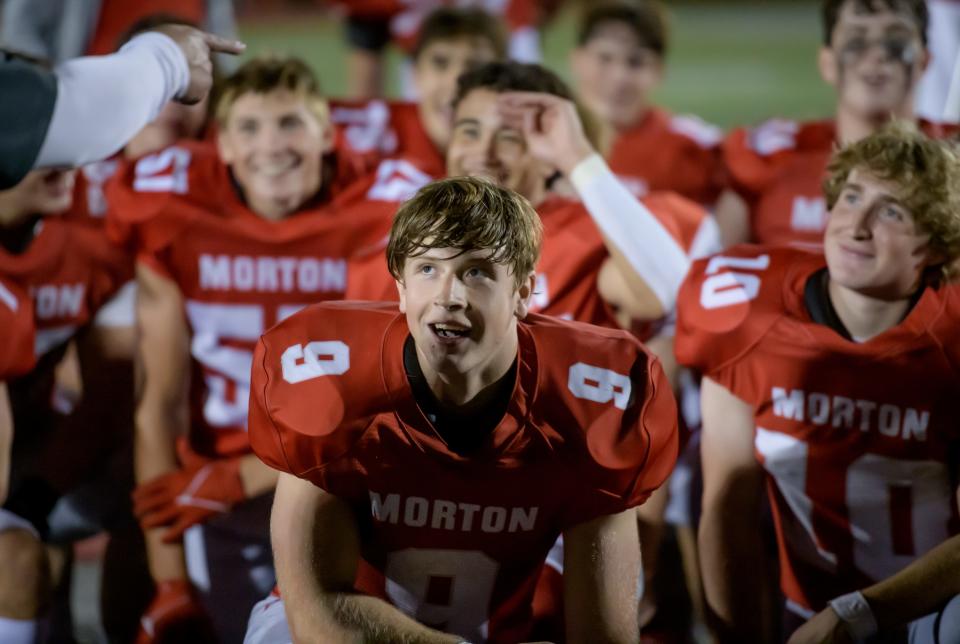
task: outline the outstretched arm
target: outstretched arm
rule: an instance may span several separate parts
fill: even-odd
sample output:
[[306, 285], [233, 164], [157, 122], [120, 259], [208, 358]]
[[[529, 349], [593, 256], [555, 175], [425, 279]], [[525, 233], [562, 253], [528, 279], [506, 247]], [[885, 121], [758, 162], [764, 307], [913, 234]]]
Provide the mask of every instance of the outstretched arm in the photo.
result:
[[284, 602], [290, 630], [296, 642], [390, 642], [402, 644], [457, 644], [464, 639], [425, 627], [383, 600], [355, 592], [353, 588], [359, 559], [360, 543], [356, 521], [351, 510], [343, 501], [306, 481], [287, 474], [280, 474], [271, 517], [271, 533], [278, 583]]

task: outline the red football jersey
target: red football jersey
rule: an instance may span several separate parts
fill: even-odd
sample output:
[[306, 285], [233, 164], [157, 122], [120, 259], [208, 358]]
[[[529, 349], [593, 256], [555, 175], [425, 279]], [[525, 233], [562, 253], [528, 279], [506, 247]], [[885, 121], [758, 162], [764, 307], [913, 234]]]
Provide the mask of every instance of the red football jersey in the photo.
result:
[[719, 149], [723, 134], [720, 129], [695, 117], [670, 114], [662, 109], [656, 108], [650, 110], [638, 124], [617, 135], [606, 158], [611, 168], [631, 191], [639, 197], [654, 191], [671, 191], [703, 204], [713, 204], [722, 188], [723, 172]]
[[459, 7], [474, 6], [493, 14], [502, 16], [511, 31], [536, 27], [542, 19], [547, 10], [554, 10], [558, 0], [455, 0], [374, 0], [343, 0], [339, 3], [344, 5], [350, 15], [371, 19], [388, 20], [394, 44], [409, 55], [413, 52], [422, 22], [434, 10], [445, 5], [454, 5]]
[[33, 309], [28, 294], [15, 283], [4, 278], [0, 278], [0, 341], [0, 381], [21, 375], [29, 371], [35, 363]]
[[506, 414], [475, 454], [465, 457], [452, 452], [418, 407], [405, 372], [402, 349], [409, 333], [405, 318], [393, 305], [349, 303], [314, 305], [266, 333], [255, 351], [249, 437], [256, 452], [269, 466], [309, 480], [352, 506], [360, 529], [363, 562], [356, 587], [387, 600], [415, 619], [472, 641], [523, 642], [529, 628], [531, 600], [542, 563], [562, 529], [641, 504], [670, 474], [678, 452], [675, 401], [658, 362], [626, 333], [534, 315], [520, 325], [517, 382]]
[[[818, 252], [822, 250], [823, 234], [826, 224], [827, 210], [822, 188], [828, 162], [837, 145], [835, 126], [832, 121], [798, 122], [775, 118], [753, 129], [737, 129], [730, 133], [722, 145], [722, 153], [731, 187], [747, 201], [750, 211], [752, 241], [766, 245], [789, 245]], [[921, 121], [921, 128], [930, 136], [945, 137], [952, 131], [946, 126]]]
[[98, 225], [102, 225], [108, 209], [106, 198], [106, 186], [108, 182], [117, 172], [122, 162], [122, 158], [118, 155], [108, 159], [88, 164], [79, 168], [77, 172], [72, 205], [70, 209], [61, 216], [65, 218]]
[[121, 286], [132, 278], [132, 262], [127, 254], [109, 242], [101, 232], [84, 224], [48, 217], [37, 224], [40, 229], [28, 248], [21, 254], [11, 254], [0, 248], [0, 276], [16, 284], [31, 295], [36, 328], [35, 351], [37, 358], [68, 341]]
[[[537, 267], [537, 280], [531, 308], [532, 312], [615, 328], [616, 322], [609, 307], [600, 296], [596, 285], [599, 272], [608, 254], [602, 238], [592, 219], [581, 202], [552, 197], [537, 207], [544, 229], [541, 257]], [[690, 250], [707, 215], [701, 206], [672, 193], [654, 193], [641, 200], [667, 228], [685, 249]], [[350, 272], [346, 298], [353, 300], [397, 301], [398, 297], [395, 281], [388, 271], [382, 246], [358, 257]]]
[[202, 455], [227, 455], [249, 451], [246, 430], [252, 349], [262, 332], [309, 303], [342, 298], [346, 287], [348, 257], [387, 236], [393, 202], [385, 210], [375, 197], [380, 191], [395, 192], [401, 188], [394, 176], [388, 175], [386, 187], [376, 174], [325, 204], [302, 210], [281, 221], [267, 221], [249, 210], [240, 199], [226, 168], [211, 145], [192, 142], [147, 157], [128, 167], [111, 187], [108, 229], [119, 236], [132, 238], [137, 248], [137, 259], [177, 283], [184, 300], [186, 318], [192, 338], [191, 349], [195, 377], [191, 381], [191, 446]]
[[437, 149], [424, 129], [415, 103], [374, 99], [367, 101], [355, 101], [337, 100], [331, 101], [331, 118], [337, 129], [337, 151], [344, 161], [368, 170], [375, 168], [383, 159], [400, 156], [421, 172], [433, 178], [443, 177], [446, 173], [443, 151]]
[[960, 331], [955, 323], [960, 307], [957, 289], [927, 289], [903, 323], [864, 343], [851, 342], [830, 328], [812, 321], [803, 300], [807, 279], [826, 265], [823, 257], [794, 249], [742, 246], [694, 264], [680, 294], [675, 348], [680, 363], [697, 369], [755, 408], [755, 452], [765, 471], [778, 535], [782, 590], [788, 599], [813, 612], [823, 609], [829, 599], [885, 579], [958, 531], [954, 483], [960, 398]]
[[96, 27], [87, 51], [87, 55], [104, 55], [114, 52], [118, 47], [120, 38], [139, 20], [157, 13], [163, 13], [187, 20], [198, 25], [203, 25], [206, 13], [206, 2], [202, 0], [140, 0], [133, 2], [126, 0], [100, 0]]

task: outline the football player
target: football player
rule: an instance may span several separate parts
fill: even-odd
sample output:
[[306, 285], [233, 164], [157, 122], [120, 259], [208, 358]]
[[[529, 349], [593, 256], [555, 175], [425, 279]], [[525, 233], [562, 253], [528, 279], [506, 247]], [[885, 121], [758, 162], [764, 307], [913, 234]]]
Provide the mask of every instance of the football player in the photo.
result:
[[141, 373], [137, 406], [135, 465], [139, 484], [133, 505], [144, 529], [157, 594], [141, 619], [140, 641], [182, 641], [189, 636], [177, 629], [208, 629], [207, 615], [221, 639], [238, 642], [245, 627], [236, 615], [247, 612], [275, 583], [266, 524], [275, 475], [251, 454], [245, 430], [253, 344], [265, 330], [308, 303], [343, 297], [348, 259], [353, 252], [386, 236], [390, 219], [382, 212], [368, 209], [348, 210], [352, 192], [338, 190], [335, 165], [329, 161], [335, 135], [315, 76], [299, 58], [252, 59], [226, 81], [217, 108], [217, 144], [187, 142], [141, 159], [108, 189], [108, 228], [119, 237], [133, 240], [138, 250], [138, 362]]
[[639, 553], [634, 510], [671, 471], [678, 448], [675, 402], [657, 361], [630, 334], [529, 313], [541, 235], [539, 219], [527, 200], [484, 179], [456, 178], [431, 183], [403, 206], [394, 221], [386, 256], [400, 296], [400, 304], [348, 303], [311, 306], [265, 334], [255, 353], [250, 422], [251, 442], [260, 458], [281, 472], [271, 522], [282, 602], [270, 597], [252, 613], [247, 642], [277, 642], [303, 638], [327, 641], [518, 642], [529, 635], [531, 598], [544, 557], [561, 532], [565, 539], [567, 642], [637, 642], [636, 611]]
[[372, 100], [366, 101], [335, 101], [332, 106], [332, 119], [340, 131], [339, 147], [343, 156], [354, 157], [365, 167], [372, 168], [383, 158], [401, 156], [409, 160], [421, 171], [435, 177], [444, 176], [444, 153], [451, 137], [452, 103], [456, 90], [456, 79], [466, 70], [489, 61], [506, 58], [506, 40], [503, 28], [497, 18], [479, 9], [459, 8], [440, 8], [430, 14], [422, 24], [413, 53], [413, 79], [419, 96], [416, 102]]
[[[90, 324], [97, 311], [131, 275], [129, 258], [89, 227], [56, 216], [71, 205], [75, 171], [35, 170], [12, 189], [0, 192], [0, 280], [12, 286], [0, 290], [5, 307], [20, 313], [3, 327], [4, 363], [26, 353], [38, 362], [30, 371], [7, 381], [14, 427], [19, 429], [10, 441], [10, 424], [5, 421], [0, 456], [5, 503], [0, 512], [0, 558], [9, 565], [0, 576], [0, 640], [16, 644], [35, 641], [51, 598], [53, 579], [43, 540], [51, 536], [47, 518], [60, 498], [98, 475], [103, 456], [117, 437], [100, 430], [105, 420], [95, 402], [108, 398], [110, 389], [116, 385], [99, 354], [99, 346]], [[78, 350], [83, 396], [72, 410], [58, 408], [55, 393], [56, 369], [74, 336]], [[16, 340], [20, 315], [32, 312], [37, 332], [20, 338], [18, 347], [5, 344]]]
[[663, 80], [668, 41], [666, 18], [657, 0], [644, 0], [640, 2], [603, 2], [591, 5], [580, 20], [577, 46], [570, 54], [570, 64], [578, 97], [598, 118], [603, 126], [607, 160], [611, 168], [634, 193], [641, 196], [651, 191], [673, 191], [697, 202], [712, 205], [722, 188], [722, 172], [718, 147], [722, 137], [720, 129], [695, 117], [676, 115], [651, 104], [651, 95]]
[[[925, 0], [824, 0], [822, 4], [823, 42], [817, 61], [822, 78], [836, 90], [837, 102], [834, 119], [806, 122], [773, 119], [755, 128], [732, 131], [722, 146], [731, 186], [718, 201], [717, 218], [726, 246], [747, 241], [769, 244], [788, 244], [814, 251], [822, 251], [823, 232], [827, 223], [827, 210], [821, 188], [827, 163], [836, 146], [852, 143], [872, 133], [892, 117], [915, 121], [914, 104], [917, 86], [930, 58], [926, 47], [928, 16]], [[944, 136], [950, 131], [942, 125], [919, 120], [920, 127], [932, 136]]]
[[[671, 193], [660, 193], [638, 200], [622, 185], [595, 151], [567, 86], [556, 74], [538, 65], [493, 62], [461, 75], [454, 101], [454, 129], [447, 155], [447, 173], [451, 176], [483, 176], [524, 196], [537, 210], [544, 224], [544, 249], [538, 265], [537, 287], [531, 304], [533, 311], [616, 328], [612, 312], [597, 291], [599, 270], [609, 256], [615, 265], [618, 291], [645, 319], [657, 319], [672, 308], [676, 290], [688, 265], [687, 253], [707, 215], [701, 206]], [[378, 249], [350, 277], [349, 299], [397, 299], [396, 288]], [[583, 202], [552, 195], [547, 184], [557, 173], [570, 178]]]
[[907, 612], [888, 609], [879, 593], [874, 609], [858, 590], [892, 575], [958, 531], [954, 456], [960, 443], [955, 420], [960, 383], [955, 375], [960, 359], [956, 320], [960, 307], [957, 286], [950, 284], [960, 255], [960, 160], [949, 144], [932, 140], [905, 124], [893, 124], [843, 149], [830, 163], [824, 193], [830, 209], [824, 239], [825, 257], [788, 247], [742, 246], [695, 264], [680, 294], [676, 347], [679, 361], [702, 372], [704, 502], [699, 537], [706, 596], [721, 633], [738, 641], [774, 641], [775, 590], [767, 576], [758, 508], [764, 484], [770, 496], [780, 558], [780, 590], [786, 598], [785, 634], [829, 604], [854, 640], [894, 629]]

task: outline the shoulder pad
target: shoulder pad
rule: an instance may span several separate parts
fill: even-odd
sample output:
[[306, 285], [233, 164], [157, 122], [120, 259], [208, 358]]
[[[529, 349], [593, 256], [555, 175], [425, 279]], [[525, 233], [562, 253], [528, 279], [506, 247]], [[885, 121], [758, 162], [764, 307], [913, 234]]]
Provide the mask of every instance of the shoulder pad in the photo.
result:
[[712, 148], [718, 145], [723, 139], [723, 130], [695, 115], [672, 115], [669, 126], [671, 131], [684, 136], [703, 148]]
[[784, 312], [784, 289], [790, 272], [798, 262], [817, 257], [804, 252], [788, 248], [772, 248], [745, 245], [729, 248], [725, 253], [694, 261], [679, 293], [675, 349], [678, 361], [707, 375], [746, 354], [762, 337]]
[[383, 335], [399, 314], [395, 305], [348, 303], [323, 303], [308, 307], [282, 322], [263, 335], [256, 348], [253, 363], [248, 431], [252, 447], [261, 459], [273, 468], [298, 475], [327, 464], [345, 454], [362, 434], [374, 416], [392, 408], [380, 372]]
[[[644, 349], [637, 339], [625, 332], [531, 314], [524, 326], [531, 334], [536, 345], [540, 387], [535, 413], [559, 431], [571, 431], [566, 437], [586, 459], [581, 461], [584, 484], [598, 491], [600, 498], [612, 503], [606, 514], [639, 504], [666, 479], [674, 465], [679, 445], [676, 405], [670, 386], [656, 358]], [[552, 347], [564, 347], [558, 352]]]

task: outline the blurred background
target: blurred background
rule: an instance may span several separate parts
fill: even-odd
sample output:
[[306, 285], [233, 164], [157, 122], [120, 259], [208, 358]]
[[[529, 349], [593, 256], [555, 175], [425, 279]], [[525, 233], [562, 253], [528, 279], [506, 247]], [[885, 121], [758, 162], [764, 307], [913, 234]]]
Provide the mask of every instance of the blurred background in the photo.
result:
[[[830, 116], [832, 112], [832, 91], [820, 80], [815, 64], [821, 37], [818, 12], [819, 3], [814, 0], [773, 0], [735, 1], [666, 2], [670, 17], [671, 39], [666, 83], [656, 96], [656, 101], [679, 113], [693, 113], [721, 127], [752, 124], [774, 116], [802, 118]], [[346, 45], [337, 10], [309, 0], [248, 0], [237, 3], [239, 35], [247, 42], [250, 54], [266, 50], [301, 55], [317, 69], [326, 92], [333, 96], [343, 95], [346, 87], [345, 57]], [[541, 37], [545, 63], [568, 79], [568, 53], [575, 42], [575, 17], [578, 6], [590, 0], [568, 1], [550, 17]], [[387, 71], [389, 96], [399, 95], [398, 74]], [[402, 55], [391, 47], [389, 58], [390, 70], [396, 70]]]

